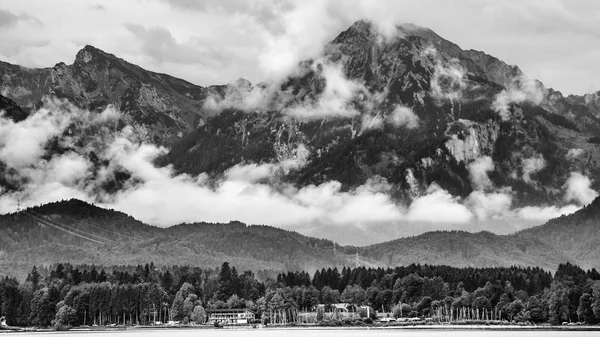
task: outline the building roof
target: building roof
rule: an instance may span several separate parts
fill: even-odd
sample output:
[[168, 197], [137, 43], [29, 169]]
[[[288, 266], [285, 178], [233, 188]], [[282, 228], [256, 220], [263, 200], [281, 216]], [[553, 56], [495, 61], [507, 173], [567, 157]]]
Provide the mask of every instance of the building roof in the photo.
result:
[[208, 313], [223, 313], [227, 312], [232, 313], [236, 313], [249, 312], [253, 313], [255, 312], [251, 310], [246, 308], [244, 309], [239, 309], [235, 308], [237, 309], [215, 309], [207, 310]]

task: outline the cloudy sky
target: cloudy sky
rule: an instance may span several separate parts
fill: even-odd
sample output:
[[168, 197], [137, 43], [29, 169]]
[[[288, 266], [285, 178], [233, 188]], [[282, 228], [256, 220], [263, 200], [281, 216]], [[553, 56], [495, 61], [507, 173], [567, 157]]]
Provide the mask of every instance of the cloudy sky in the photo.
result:
[[482, 50], [522, 69], [525, 73], [566, 94], [581, 94], [600, 90], [600, 24], [600, 2], [591, 0], [488, 1], [484, 0], [439, 1], [301, 0], [262, 1], [258, 0], [133, 0], [123, 1], [53, 0], [0, 0], [0, 60], [31, 67], [48, 67], [60, 62], [71, 63], [77, 51], [85, 45], [90, 44], [151, 70], [170, 74], [201, 85], [228, 83], [240, 77], [256, 82], [275, 76], [299, 60], [318, 53], [322, 46], [355, 21], [362, 18], [374, 20], [383, 27], [391, 27], [396, 23], [410, 22], [430, 28], [465, 49]]

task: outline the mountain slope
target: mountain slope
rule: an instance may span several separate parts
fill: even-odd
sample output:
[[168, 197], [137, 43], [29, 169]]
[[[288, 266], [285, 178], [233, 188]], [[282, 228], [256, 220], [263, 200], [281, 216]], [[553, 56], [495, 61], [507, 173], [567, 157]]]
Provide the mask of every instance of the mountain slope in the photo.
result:
[[0, 94], [0, 111], [4, 111], [4, 117], [7, 117], [15, 122], [21, 121], [27, 118], [28, 114], [27, 112], [23, 110], [20, 106], [10, 99]]
[[331, 241], [306, 237], [297, 233], [266, 226], [247, 226], [241, 223], [218, 224], [200, 223], [179, 225], [168, 228], [160, 228], [146, 225], [123, 213], [100, 208], [75, 199], [31, 208], [17, 214], [0, 215], [0, 268], [8, 273], [22, 274], [30, 270], [32, 265], [44, 265], [61, 262], [113, 265], [146, 263], [152, 261], [160, 265], [197, 265], [205, 267], [217, 267], [224, 261], [253, 270], [263, 269], [280, 270], [312, 270], [321, 266], [340, 266], [349, 264], [353, 256], [342, 254], [333, 256], [333, 245]]
[[391, 266], [413, 264], [439, 264], [460, 267], [506, 266], [538, 266], [548, 270], [555, 270], [560, 263], [568, 262], [575, 263], [573, 258], [556, 250], [550, 245], [535, 239], [527, 239], [510, 235], [506, 236], [497, 235], [488, 232], [470, 233], [462, 231], [453, 231], [449, 232], [432, 232], [414, 237], [400, 239], [366, 247], [361, 252], [367, 257]]
[[362, 254], [369, 258], [391, 266], [415, 263], [444, 264], [458, 267], [505, 266], [536, 266], [555, 271], [559, 264], [567, 262], [579, 265], [585, 269], [597, 268], [600, 261], [600, 196], [590, 204], [575, 213], [550, 220], [546, 224], [538, 226], [510, 235], [497, 235], [488, 232], [470, 233], [462, 231], [440, 232], [432, 232], [417, 236], [390, 241], [361, 248]]
[[557, 251], [569, 256], [583, 268], [598, 268], [600, 264], [600, 196], [591, 203], [582, 209], [574, 213], [567, 216], [563, 216], [549, 221], [544, 225], [531, 228], [518, 233], [518, 236], [525, 239], [535, 239], [543, 242], [550, 246], [554, 247]]
[[100, 208], [78, 200], [63, 201], [29, 209], [19, 213], [0, 216], [0, 266], [5, 273], [23, 275], [34, 265], [45, 265], [60, 262], [112, 265], [153, 263], [157, 264], [198, 265], [204, 267], [217, 267], [224, 261], [250, 269], [295, 270], [314, 270], [326, 267], [354, 265], [356, 252], [360, 252], [360, 265], [390, 267], [415, 263], [460, 267], [521, 266], [537, 266], [554, 271], [560, 263], [570, 262], [586, 268], [595, 268], [600, 260], [598, 221], [600, 217], [600, 197], [591, 204], [574, 214], [551, 220], [547, 224], [511, 235], [497, 235], [488, 232], [470, 233], [462, 231], [432, 232], [364, 247], [337, 246], [334, 254], [334, 243], [328, 240], [312, 238], [293, 232], [267, 226], [250, 226], [237, 222], [226, 224], [194, 223], [161, 228], [146, 225], [123, 213]]
[[[284, 168], [283, 179], [301, 186], [337, 180], [347, 189], [355, 188], [375, 176], [384, 177], [392, 186], [392, 194], [401, 201], [409, 202], [434, 182], [455, 196], [467, 197], [474, 190], [467, 166], [483, 156], [491, 157], [495, 166], [489, 177], [496, 187], [510, 187], [514, 194], [514, 206], [564, 203], [563, 186], [573, 170], [591, 176], [600, 175], [600, 146], [591, 140], [600, 130], [600, 121], [586, 106], [565, 100], [560, 93], [543, 87], [542, 83], [527, 80], [519, 69], [482, 52], [462, 49], [428, 29], [410, 25], [399, 26], [396, 37], [384, 38], [369, 21], [358, 21], [327, 45], [323, 54], [301, 63], [297, 71], [277, 88], [231, 84], [221, 97], [210, 97], [221, 110], [203, 125], [174, 144], [169, 154], [159, 160], [160, 165], [172, 164], [180, 172], [195, 175], [204, 172], [219, 174], [236, 164], [245, 162], [295, 164]], [[525, 162], [538, 158], [545, 164], [531, 175], [525, 171]], [[345, 90], [353, 91], [346, 98], [334, 95]], [[348, 99], [344, 106], [336, 105], [341, 98]], [[567, 157], [573, 151], [582, 154], [576, 158]], [[600, 189], [600, 181], [593, 181], [593, 189]], [[261, 95], [261, 103], [256, 105], [255, 95]]]
[[111, 104], [119, 108], [125, 116], [125, 122], [137, 126], [139, 133], [147, 133], [149, 141], [160, 143], [168, 142], [197, 125], [205, 116], [202, 110], [202, 100], [206, 97], [207, 89], [168, 75], [148, 71], [89, 45], [78, 51], [73, 64], [58, 63], [53, 68], [31, 69], [0, 62], [0, 90], [23, 107], [31, 107], [41, 104], [42, 98], [48, 96], [68, 99], [72, 103], [80, 107], [92, 110], [101, 109]]

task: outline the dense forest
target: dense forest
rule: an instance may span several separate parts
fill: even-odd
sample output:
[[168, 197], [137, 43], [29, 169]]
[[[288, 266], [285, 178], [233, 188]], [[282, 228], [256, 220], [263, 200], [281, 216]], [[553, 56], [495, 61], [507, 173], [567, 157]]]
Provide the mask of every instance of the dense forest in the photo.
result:
[[[258, 276], [249, 271], [239, 272], [227, 262], [217, 269], [204, 269], [186, 266], [157, 267], [151, 263], [144, 265], [103, 268], [94, 266], [59, 264], [47, 269], [33, 267], [25, 282], [20, 283], [15, 279], [6, 277], [0, 281], [0, 315], [5, 317], [8, 325], [65, 328], [82, 325], [145, 324], [152, 322], [178, 321], [182, 323], [205, 323], [208, 310], [226, 308], [249, 308], [257, 314], [257, 322], [270, 322], [271, 316], [283, 312], [315, 312], [319, 307], [329, 311], [337, 303], [348, 303], [360, 307], [371, 307], [370, 316], [360, 320], [366, 324], [372, 324], [378, 313], [384, 312], [397, 317], [418, 317], [431, 319], [443, 311], [451, 317], [514, 322], [561, 324], [565, 322], [582, 322], [593, 325], [600, 321], [600, 274], [594, 269], [586, 271], [572, 264], [561, 264], [554, 275], [539, 268], [455, 268], [447, 266], [415, 265], [386, 269], [365, 267], [317, 270], [312, 276], [304, 271], [275, 274], [262, 270]], [[319, 324], [336, 323], [325, 322], [321, 315]]]

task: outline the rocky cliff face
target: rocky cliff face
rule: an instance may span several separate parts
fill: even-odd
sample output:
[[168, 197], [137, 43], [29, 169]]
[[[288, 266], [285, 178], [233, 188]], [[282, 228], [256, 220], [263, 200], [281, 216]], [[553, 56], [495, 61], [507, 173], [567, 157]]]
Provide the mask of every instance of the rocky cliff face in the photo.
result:
[[459, 120], [449, 125], [450, 129], [448, 133], [450, 139], [444, 144], [452, 156], [459, 162], [469, 163], [482, 156], [493, 156], [495, 148], [496, 141], [499, 137], [500, 127], [499, 123], [493, 120], [489, 120], [482, 124], [464, 120]]
[[574, 95], [570, 95], [566, 98], [567, 102], [568, 102], [574, 105], [578, 105], [587, 107], [596, 117], [600, 117], [600, 90], [599, 92], [586, 94], [582, 96]]
[[36, 69], [29, 69], [0, 62], [0, 72], [1, 76], [0, 89], [8, 97], [14, 100], [21, 106], [30, 107], [40, 104], [44, 96], [53, 96], [66, 99], [77, 106], [91, 110], [102, 109], [111, 103], [124, 114], [126, 122], [134, 125], [139, 129], [150, 135], [151, 141], [159, 143], [169, 143], [186, 132], [196, 127], [200, 121], [206, 117], [202, 109], [202, 102], [206, 95], [207, 89], [167, 75], [150, 72], [91, 46], [86, 46], [77, 53], [74, 63], [70, 65], [59, 63], [52, 68]]
[[22, 121], [22, 120], [26, 119], [28, 115], [26, 111], [25, 111], [18, 105], [10, 99], [4, 96], [0, 95], [0, 111], [4, 117], [7, 117], [16, 122]]

